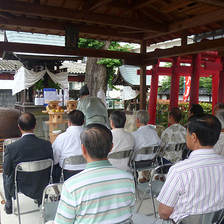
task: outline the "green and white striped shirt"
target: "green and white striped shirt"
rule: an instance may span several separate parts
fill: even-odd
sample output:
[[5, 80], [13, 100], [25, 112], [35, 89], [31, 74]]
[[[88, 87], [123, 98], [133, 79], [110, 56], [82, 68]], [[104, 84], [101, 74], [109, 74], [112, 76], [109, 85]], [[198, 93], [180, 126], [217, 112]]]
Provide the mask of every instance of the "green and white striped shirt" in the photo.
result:
[[85, 170], [70, 178], [64, 183], [62, 191], [61, 199], [59, 203], [56, 216], [54, 220], [55, 224], [79, 223], [86, 224], [94, 224], [92, 223], [103, 224], [117, 223], [130, 219], [134, 211], [135, 199], [135, 188], [133, 178], [131, 174], [113, 167], [106, 159], [102, 161], [92, 162], [87, 164]]

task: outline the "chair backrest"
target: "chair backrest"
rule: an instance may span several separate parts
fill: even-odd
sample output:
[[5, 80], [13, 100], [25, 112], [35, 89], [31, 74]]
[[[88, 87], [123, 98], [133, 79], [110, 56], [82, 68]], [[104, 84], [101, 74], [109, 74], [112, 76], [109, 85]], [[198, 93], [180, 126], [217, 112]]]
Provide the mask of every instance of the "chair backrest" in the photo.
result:
[[21, 138], [11, 138], [9, 139], [5, 139], [3, 143], [3, 147], [2, 158], [2, 162], [4, 159], [4, 154], [6, 146], [20, 139]]
[[62, 166], [60, 181], [60, 182], [64, 182], [64, 176], [63, 172], [65, 165], [66, 164], [77, 165], [81, 164], [85, 164], [87, 163], [85, 157], [84, 159], [83, 155], [78, 155], [74, 156], [70, 156], [64, 159]]
[[129, 149], [129, 150], [114, 152], [113, 152], [108, 155], [108, 159], [119, 159], [130, 158], [133, 152], [133, 149]]
[[50, 182], [52, 182], [52, 176], [53, 164], [53, 160], [51, 159], [47, 159], [43, 160], [34, 161], [26, 162], [22, 162], [18, 164], [17, 165], [15, 169], [15, 183], [17, 179], [17, 173], [20, 172], [34, 172], [43, 170], [48, 168], [51, 167], [50, 176]]
[[186, 147], [186, 143], [171, 143], [173, 144], [168, 144], [165, 149], [165, 150], [174, 151], [184, 151], [184, 150], [187, 146]]
[[46, 186], [43, 192], [42, 203], [40, 208], [41, 216], [41, 224], [47, 222], [45, 221], [54, 220], [55, 215], [57, 210], [58, 203], [60, 199], [63, 183], [53, 183], [55, 184], [50, 184]]
[[201, 214], [189, 215], [178, 221], [176, 224], [187, 224], [191, 223], [198, 224], [212, 224], [214, 223], [221, 224], [224, 214], [224, 209], [221, 210], [208, 213]]

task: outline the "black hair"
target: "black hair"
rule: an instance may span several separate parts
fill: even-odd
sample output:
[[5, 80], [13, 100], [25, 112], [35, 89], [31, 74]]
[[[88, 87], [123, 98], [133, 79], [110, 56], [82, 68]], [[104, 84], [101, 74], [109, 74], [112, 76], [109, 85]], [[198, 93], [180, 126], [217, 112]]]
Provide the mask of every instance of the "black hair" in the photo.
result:
[[112, 146], [112, 134], [110, 130], [105, 126], [101, 124], [99, 124], [93, 123], [86, 126], [80, 136], [82, 144], [84, 145], [89, 155], [92, 159], [103, 159], [107, 157], [110, 150]]
[[202, 114], [204, 112], [202, 106], [198, 104], [192, 104], [191, 108], [190, 109], [190, 114], [194, 114], [192, 115], [198, 114]]
[[71, 111], [68, 115], [68, 119], [73, 125], [82, 126], [84, 122], [84, 114], [80, 111], [78, 110], [75, 110]]
[[175, 122], [179, 122], [181, 120], [182, 116], [181, 110], [179, 108], [175, 107], [171, 109], [169, 113], [169, 116], [172, 116]]
[[124, 112], [119, 110], [116, 110], [112, 112], [110, 116], [110, 118], [112, 121], [116, 129], [117, 128], [124, 128], [124, 127], [126, 120], [126, 116]]
[[30, 131], [34, 129], [36, 124], [36, 119], [34, 115], [30, 113], [25, 113], [21, 115], [18, 120], [18, 123], [20, 127], [23, 131]]
[[190, 136], [193, 133], [195, 133], [202, 147], [203, 146], [214, 146], [216, 143], [218, 141], [221, 130], [221, 124], [217, 117], [214, 116], [210, 114], [198, 114], [191, 116], [188, 120], [189, 124], [188, 122], [187, 128], [189, 132]]
[[88, 84], [86, 84], [82, 86], [79, 92], [79, 96], [81, 97], [87, 95], [89, 95], [89, 91], [87, 85]]

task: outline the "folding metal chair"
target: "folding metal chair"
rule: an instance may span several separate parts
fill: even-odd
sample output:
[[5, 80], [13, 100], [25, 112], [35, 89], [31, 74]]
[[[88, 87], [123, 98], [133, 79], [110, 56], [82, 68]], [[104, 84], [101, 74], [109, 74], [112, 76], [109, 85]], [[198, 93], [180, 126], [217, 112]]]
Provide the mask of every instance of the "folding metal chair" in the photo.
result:
[[2, 159], [2, 164], [4, 160], [4, 154], [6, 146], [20, 139], [21, 138], [11, 138], [9, 139], [5, 139], [3, 143]]
[[[129, 150], [114, 152], [108, 154], [108, 159], [111, 163], [113, 165], [119, 169], [123, 169], [122, 170], [130, 172], [129, 162], [132, 155], [134, 151], [133, 149], [129, 149]], [[118, 166], [114, 165], [113, 162], [117, 162], [121, 165]], [[123, 160], [126, 159], [127, 159], [127, 162], [125, 165], [124, 162], [126, 162], [126, 161]]]
[[[15, 169], [15, 192], [17, 204], [18, 214], [19, 224], [21, 224], [21, 220], [20, 215], [23, 215], [21, 214], [20, 213], [19, 198], [18, 189], [17, 178], [18, 172], [36, 172], [47, 169], [50, 167], [50, 176], [49, 183], [52, 183], [52, 176], [53, 164], [53, 160], [51, 159], [44, 159], [46, 160], [42, 160], [27, 162], [22, 162], [18, 164], [17, 165]], [[14, 202], [13, 211], [15, 215], [15, 204]], [[24, 212], [23, 214], [29, 213], [35, 211]]]
[[[158, 162], [157, 159], [160, 152], [161, 147], [159, 146], [152, 146], [150, 147], [143, 147], [135, 151], [134, 152], [131, 157], [130, 159], [129, 166], [134, 173], [135, 184], [137, 187], [137, 180], [138, 176], [137, 173], [141, 171], [151, 170], [158, 166]], [[151, 154], [153, 157], [147, 160], [136, 161], [137, 156], [146, 156]], [[136, 195], [137, 197], [137, 194]]]
[[65, 164], [69, 164], [76, 165], [85, 164], [87, 163], [85, 157], [84, 159], [83, 155], [78, 155], [74, 156], [70, 156], [64, 159], [62, 166], [60, 181], [61, 183], [64, 182], [64, 175], [63, 171], [64, 171]]
[[40, 212], [41, 216], [40, 220], [40, 224], [44, 224], [46, 222], [54, 219], [57, 209], [58, 204], [60, 199], [63, 183], [53, 183], [55, 184], [51, 184], [45, 187], [43, 194], [42, 200], [42, 204], [40, 206]]
[[186, 143], [171, 143], [169, 144], [165, 147], [164, 148], [162, 152], [162, 157], [169, 157], [167, 158], [171, 157], [172, 158], [168, 159], [170, 162], [175, 163], [182, 160], [182, 155], [184, 150], [187, 148]]
[[208, 213], [198, 214], [193, 215], [189, 215], [179, 220], [178, 221], [176, 224], [191, 224], [189, 223], [196, 224], [222, 224], [224, 221], [224, 209], [221, 210]]
[[162, 174], [165, 180], [165, 176], [163, 175], [167, 174], [169, 169], [172, 165], [172, 163], [169, 164], [166, 164], [158, 166], [152, 170], [151, 175], [149, 182], [141, 183], [140, 182], [137, 186], [137, 190], [139, 191], [140, 190], [144, 192], [144, 194], [140, 202], [139, 206], [136, 211], [138, 212], [142, 204], [144, 199], [147, 194], [150, 195], [151, 199], [152, 199], [152, 203], [154, 211], [155, 219], [156, 217], [156, 211], [155, 207], [154, 198], [158, 196], [164, 184], [164, 182], [160, 180], [153, 180], [154, 175], [157, 174]]

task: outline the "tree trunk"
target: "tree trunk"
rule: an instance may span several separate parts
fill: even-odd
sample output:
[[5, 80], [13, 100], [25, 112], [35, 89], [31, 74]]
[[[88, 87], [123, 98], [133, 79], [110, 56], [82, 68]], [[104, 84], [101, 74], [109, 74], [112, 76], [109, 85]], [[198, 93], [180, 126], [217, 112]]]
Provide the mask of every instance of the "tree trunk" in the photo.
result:
[[[107, 87], [107, 73], [106, 66], [97, 64], [97, 62], [101, 60], [101, 58], [96, 58], [88, 57], [87, 60], [86, 69], [85, 82], [87, 85], [91, 96], [97, 96], [97, 93], [100, 89], [101, 86], [105, 94], [106, 93]], [[107, 41], [103, 47], [101, 48], [105, 50], [109, 49], [110, 44], [111, 43]]]

